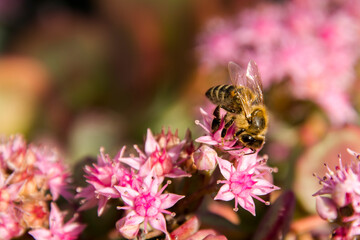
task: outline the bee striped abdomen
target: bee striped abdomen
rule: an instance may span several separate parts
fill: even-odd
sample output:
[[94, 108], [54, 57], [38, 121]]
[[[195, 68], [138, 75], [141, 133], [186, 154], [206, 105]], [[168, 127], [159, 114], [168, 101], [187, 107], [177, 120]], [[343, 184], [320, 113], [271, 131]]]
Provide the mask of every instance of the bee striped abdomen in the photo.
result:
[[241, 109], [240, 105], [236, 101], [237, 89], [235, 86], [231, 85], [219, 85], [209, 89], [206, 93], [206, 97], [211, 100], [211, 102], [215, 104], [220, 106], [227, 111], [233, 113], [240, 113]]
[[219, 85], [209, 89], [206, 93], [206, 95], [214, 104], [219, 105], [225, 101], [230, 97], [230, 92], [233, 90], [235, 90], [235, 87], [231, 85]]

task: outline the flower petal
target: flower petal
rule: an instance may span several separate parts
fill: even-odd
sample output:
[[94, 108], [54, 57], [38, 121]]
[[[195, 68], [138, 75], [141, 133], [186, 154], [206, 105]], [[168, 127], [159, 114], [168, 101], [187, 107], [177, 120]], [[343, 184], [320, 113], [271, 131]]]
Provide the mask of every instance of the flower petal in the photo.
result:
[[160, 148], [152, 133], [150, 129], [147, 129], [147, 135], [145, 143], [145, 152], [148, 156], [155, 151], [157, 150], [155, 149], [160, 149]]
[[166, 209], [171, 207], [176, 204], [179, 200], [185, 197], [180, 195], [168, 193], [169, 194], [162, 194], [160, 197], [160, 198], [162, 201], [160, 209]]
[[228, 184], [224, 184], [220, 189], [214, 199], [214, 200], [218, 200], [229, 201], [235, 198], [234, 194], [230, 191], [229, 190], [229, 186]]
[[223, 176], [227, 179], [229, 179], [231, 175], [232, 172], [235, 172], [235, 168], [234, 167], [229, 161], [221, 159], [222, 158], [217, 157], [217, 161], [219, 165], [220, 169], [221, 172]]
[[47, 240], [51, 239], [51, 235], [52, 235], [50, 231], [46, 229], [34, 229], [36, 230], [32, 230], [28, 232], [31, 236], [37, 240]]
[[166, 226], [166, 222], [164, 217], [162, 213], [161, 215], [160, 213], [154, 217], [150, 218], [149, 221], [150, 225], [154, 228], [159, 230], [165, 233], [166, 235], [166, 239], [170, 239], [169, 233], [167, 231]]
[[237, 197], [237, 201], [240, 206], [251, 213], [251, 214], [255, 216], [256, 215], [255, 212], [255, 205], [252, 197], [250, 195], [248, 196], [243, 198], [241, 197]]
[[218, 141], [216, 141], [210, 136], [202, 136], [194, 140], [197, 142], [202, 143], [204, 143], [210, 145], [217, 145], [218, 143]]
[[139, 230], [140, 225], [138, 224], [130, 225], [126, 223], [126, 217], [122, 218], [116, 222], [116, 227], [119, 232], [126, 238], [128, 239], [132, 239], [136, 238], [137, 235]]

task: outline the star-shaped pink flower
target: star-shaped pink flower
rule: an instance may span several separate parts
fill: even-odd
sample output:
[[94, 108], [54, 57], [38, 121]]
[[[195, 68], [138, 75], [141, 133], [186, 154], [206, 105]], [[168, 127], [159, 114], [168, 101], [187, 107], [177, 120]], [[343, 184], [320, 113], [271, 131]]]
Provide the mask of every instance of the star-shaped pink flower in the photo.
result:
[[85, 225], [75, 222], [77, 216], [75, 216], [66, 223], [64, 224], [65, 213], [60, 211], [53, 201], [51, 204], [51, 211], [49, 217], [49, 229], [42, 228], [29, 231], [29, 234], [33, 236], [37, 240], [73, 240], [77, 239], [79, 234], [85, 229]]
[[75, 196], [78, 198], [83, 198], [83, 204], [79, 210], [84, 210], [92, 207], [98, 204], [98, 217], [103, 213], [107, 203], [110, 198], [119, 198], [120, 196], [119, 192], [115, 189], [114, 185], [123, 186], [129, 185], [131, 186], [138, 185], [138, 182], [141, 181], [140, 177], [135, 175], [134, 171], [130, 170], [117, 160], [122, 157], [126, 148], [124, 146], [120, 151], [115, 159], [110, 158], [109, 154], [105, 154], [103, 148], [100, 149], [100, 155], [99, 153], [97, 164], [93, 164], [93, 166], [86, 166], [85, 169], [87, 181], [90, 184], [84, 188], [78, 188], [78, 194]]
[[116, 189], [120, 192], [122, 200], [124, 201], [125, 206], [119, 208], [127, 211], [127, 215], [117, 222], [117, 228], [121, 234], [128, 238], [135, 238], [138, 233], [141, 223], [145, 232], [148, 231], [147, 226], [149, 223], [152, 228], [157, 229], [165, 233], [167, 239], [171, 239], [166, 227], [166, 222], [163, 214], [168, 214], [175, 215], [166, 209], [171, 207], [178, 201], [184, 197], [180, 195], [170, 193], [162, 194], [168, 184], [166, 184], [159, 190], [161, 183], [161, 178], [158, 177], [152, 172], [145, 177], [142, 186], [135, 189], [128, 186], [126, 187], [116, 186]]
[[203, 118], [203, 121], [196, 120], [195, 123], [204, 129], [206, 134], [194, 140], [197, 142], [202, 143], [216, 147], [232, 155], [238, 156], [247, 153], [253, 152], [253, 150], [244, 147], [240, 145], [238, 140], [235, 136], [235, 128], [233, 124], [227, 131], [225, 136], [221, 138], [221, 133], [225, 125], [224, 117], [225, 118], [226, 111], [220, 108], [221, 122], [218, 130], [214, 131], [211, 128], [214, 117], [212, 111], [213, 113], [214, 108], [210, 108], [206, 111], [200, 107], [200, 112]]
[[172, 146], [166, 146], [168, 145], [161, 140], [161, 146], [155, 138], [150, 129], [148, 129], [145, 144], [145, 152], [141, 151], [138, 146], [134, 146], [139, 155], [139, 157], [132, 156], [128, 157], [123, 157], [119, 158], [120, 161], [126, 164], [139, 171], [139, 175], [143, 177], [149, 174], [153, 170], [156, 175], [162, 177], [176, 178], [183, 177], [190, 177], [191, 175], [187, 173], [179, 167], [180, 162], [179, 161], [180, 154], [185, 142], [186, 141], [182, 141], [176, 144], [172, 144]]
[[219, 180], [218, 183], [224, 183], [217, 194], [214, 199], [227, 201], [235, 199], [235, 206], [234, 210], [237, 211], [238, 210], [237, 206], [238, 204], [243, 208], [248, 211], [255, 216], [255, 205], [253, 201], [253, 198], [265, 203], [270, 204], [259, 197], [258, 196], [267, 194], [280, 188], [275, 186], [264, 178], [264, 174], [260, 173], [257, 169], [264, 163], [261, 161], [250, 162], [246, 159], [253, 156], [249, 155], [245, 155], [238, 159], [237, 165], [236, 169], [231, 162], [218, 158], [217, 159], [221, 172], [225, 179], [226, 180]]

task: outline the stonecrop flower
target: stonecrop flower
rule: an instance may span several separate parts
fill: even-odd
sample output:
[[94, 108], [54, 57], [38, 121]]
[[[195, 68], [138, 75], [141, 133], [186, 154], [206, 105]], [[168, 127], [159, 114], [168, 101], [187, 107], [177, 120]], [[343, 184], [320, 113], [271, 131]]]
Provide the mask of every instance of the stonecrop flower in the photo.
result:
[[158, 140], [155, 138], [150, 129], [148, 129], [144, 149], [144, 153], [136, 144], [134, 147], [140, 156], [136, 157], [134, 156], [126, 157], [120, 157], [119, 160], [124, 163], [139, 171], [139, 175], [143, 177], [153, 170], [157, 176], [173, 178], [187, 177], [192, 176], [186, 172], [180, 166], [183, 162], [181, 158], [181, 154], [185, 145], [186, 141], [184, 140], [180, 141], [180, 140], [177, 136], [177, 132], [174, 136], [169, 129], [169, 131], [166, 135], [162, 129], [162, 133], [157, 136]]
[[159, 189], [163, 180], [151, 171], [144, 179], [143, 184], [135, 188], [118, 186], [115, 186], [120, 193], [125, 205], [117, 208], [119, 209], [126, 210], [126, 216], [118, 221], [116, 225], [122, 235], [128, 238], [135, 238], [137, 235], [141, 225], [146, 234], [148, 231], [148, 224], [154, 229], [159, 230], [166, 234], [166, 239], [171, 240], [170, 236], [166, 228], [166, 221], [163, 214], [170, 214], [174, 216], [170, 211], [166, 210], [174, 205], [174, 204], [185, 196], [169, 193], [163, 193], [168, 184], [167, 182], [161, 189]]
[[[245, 148], [238, 144], [238, 140], [234, 136], [233, 126], [230, 127], [224, 138], [222, 138], [219, 132], [224, 126], [224, 117], [225, 113], [221, 114], [221, 122], [220, 129], [214, 132], [211, 130], [211, 124], [214, 118], [213, 114], [207, 112], [200, 108], [203, 119], [203, 124], [196, 120], [196, 124], [201, 126], [205, 131], [205, 135], [194, 140], [203, 144], [199, 149], [195, 151], [193, 155], [194, 163], [199, 170], [213, 170], [218, 165], [221, 173], [225, 180], [218, 180], [218, 182], [223, 184], [214, 199], [226, 201], [235, 200], [235, 205], [234, 210], [237, 211], [239, 205], [246, 210], [255, 216], [255, 206], [253, 198], [265, 203], [270, 204], [259, 197], [267, 194], [279, 188], [266, 179], [267, 175], [272, 173], [274, 169], [266, 165], [267, 157], [262, 158], [258, 157], [258, 151], [254, 153], [251, 149]], [[220, 151], [217, 152], [213, 149], [214, 147]]]
[[76, 198], [82, 198], [82, 205], [78, 210], [85, 210], [98, 205], [98, 216], [102, 215], [105, 209], [107, 203], [110, 198], [120, 198], [120, 193], [116, 190], [115, 185], [120, 186], [124, 186], [128, 185], [133, 186], [141, 183], [142, 179], [133, 172], [135, 171], [127, 167], [118, 160], [122, 158], [125, 150], [124, 146], [113, 160], [109, 155], [104, 153], [104, 149], [102, 147], [97, 159], [97, 163], [92, 166], [85, 166], [84, 170], [86, 174], [85, 176], [88, 186], [84, 188], [78, 188]]
[[202, 108], [200, 108], [200, 112], [203, 118], [202, 124], [199, 120], [194, 121], [196, 122], [195, 123], [204, 129], [206, 133], [206, 135], [200, 137], [194, 140], [197, 142], [217, 147], [226, 151], [228, 150], [232, 150], [237, 141], [234, 137], [235, 130], [233, 126], [230, 127], [227, 131], [225, 136], [221, 138], [221, 133], [225, 125], [224, 117], [226, 113], [226, 111], [222, 109], [220, 109], [221, 122], [219, 128], [214, 133], [211, 128], [213, 119], [214, 119], [213, 112], [215, 108], [215, 105], [214, 108], [209, 108], [209, 112], [206, 111]]
[[235, 162], [236, 168], [230, 161], [219, 158], [217, 160], [221, 173], [226, 180], [219, 180], [218, 183], [224, 183], [214, 199], [219, 200], [227, 201], [235, 199], [235, 206], [234, 210], [237, 211], [239, 205], [246, 210], [255, 216], [255, 205], [253, 199], [254, 198], [268, 205], [271, 204], [257, 196], [265, 195], [280, 188], [274, 185], [264, 178], [265, 172], [260, 170], [262, 165], [267, 163], [262, 159], [256, 159], [257, 155], [256, 153], [249, 155], [244, 155], [236, 159]]
[[66, 214], [63, 211], [62, 213], [53, 201], [51, 204], [51, 209], [49, 217], [49, 228], [42, 228], [36, 229], [29, 231], [29, 234], [33, 236], [37, 240], [76, 240], [81, 232], [85, 229], [85, 225], [75, 222], [77, 215], [73, 216], [68, 222], [64, 223], [64, 218]]
[[48, 219], [49, 211], [47, 205], [48, 201], [58, 199], [60, 195], [68, 199], [72, 195], [68, 192], [69, 172], [60, 155], [56, 149], [45, 146], [27, 145], [25, 141], [21, 135], [14, 135], [9, 137], [2, 136], [0, 140], [0, 233], [1, 239], [9, 239], [21, 236], [25, 231], [37, 228], [46, 227], [48, 223]]
[[228, 61], [235, 61], [245, 66], [248, 59], [254, 59], [258, 64], [263, 76], [263, 85], [266, 90], [274, 83], [290, 77], [290, 89], [296, 98], [312, 100], [322, 108], [328, 115], [333, 124], [341, 124], [354, 121], [356, 117], [355, 111], [351, 105], [349, 91], [356, 78], [355, 66], [360, 56], [360, 51], [358, 45], [360, 38], [359, 24], [360, 16], [359, 4], [355, 1], [322, 0], [318, 1], [305, 0], [305, 1], [292, 0], [287, 2], [260, 4], [252, 9], [246, 9], [240, 12], [238, 16], [231, 20], [216, 19], [209, 23], [209, 28], [199, 38], [199, 49], [201, 61], [208, 66], [226, 65]]
[[164, 128], [160, 134], [153, 135], [149, 128], [144, 145], [144, 151], [138, 146], [134, 144], [134, 148], [138, 155], [131, 154], [125, 156], [126, 147], [123, 147], [113, 159], [101, 149], [96, 163], [91, 166], [85, 166], [85, 176], [88, 186], [76, 189], [78, 190], [77, 198], [82, 198], [80, 210], [84, 210], [97, 205], [99, 216], [103, 213], [109, 199], [118, 199], [121, 205], [118, 209], [124, 209], [126, 216], [117, 221], [116, 227], [124, 238], [135, 238], [139, 233], [140, 228], [146, 233], [149, 232], [148, 223], [151, 227], [151, 231], [155, 229], [163, 231], [169, 240], [169, 234], [166, 229], [166, 222], [163, 214], [169, 214], [174, 215], [166, 209], [171, 207], [184, 196], [168, 193], [163, 193], [168, 183], [161, 187], [161, 185], [165, 177], [172, 178], [179, 178], [192, 176], [183, 170], [185, 161], [189, 160], [194, 150], [189, 132], [184, 140], [180, 140], [176, 132], [174, 135], [170, 130], [165, 134]]
[[323, 178], [317, 176], [322, 186], [323, 187], [312, 196], [316, 196], [316, 208], [320, 217], [331, 222], [335, 221], [341, 225], [334, 231], [333, 236], [334, 239], [353, 239], [360, 236], [360, 159], [360, 154], [348, 149], [348, 152], [354, 157], [349, 164], [343, 165], [341, 158], [339, 156], [339, 166], [336, 167], [334, 171], [327, 167], [328, 171]]
[[249, 154], [255, 152], [252, 149], [242, 146], [234, 135], [235, 135], [235, 125], [233, 124], [227, 131], [225, 136], [221, 138], [221, 133], [225, 125], [225, 116], [226, 112], [224, 109], [220, 109], [221, 122], [218, 131], [217, 129], [214, 133], [211, 127], [213, 119], [214, 119], [213, 112], [215, 108], [215, 105], [213, 105], [213, 109], [211, 106], [206, 112], [203, 108], [200, 108], [200, 112], [203, 118], [201, 123], [198, 119], [194, 122], [205, 130], [205, 135], [195, 139], [196, 142], [208, 145], [214, 147], [232, 155], [237, 156], [245, 154]]

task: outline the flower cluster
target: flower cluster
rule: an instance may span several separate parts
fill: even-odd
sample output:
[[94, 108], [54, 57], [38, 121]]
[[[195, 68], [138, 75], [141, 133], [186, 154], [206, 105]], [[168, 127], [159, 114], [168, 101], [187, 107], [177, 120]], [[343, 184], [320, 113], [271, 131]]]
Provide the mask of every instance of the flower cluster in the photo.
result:
[[115, 158], [110, 158], [101, 148], [97, 163], [92, 166], [86, 166], [85, 169], [88, 186], [84, 188], [79, 188], [77, 198], [83, 198], [81, 210], [89, 208], [98, 204], [98, 216], [102, 214], [109, 199], [121, 199], [123, 205], [118, 208], [126, 211], [126, 215], [117, 222], [116, 227], [121, 234], [127, 238], [134, 238], [143, 232], [145, 234], [149, 233], [153, 230], [159, 230], [165, 234], [167, 239], [171, 239], [167, 230], [164, 214], [175, 215], [166, 209], [171, 207], [184, 196], [170, 193], [163, 193], [169, 183], [162, 185], [165, 177], [173, 178], [187, 177], [191, 175], [187, 173], [180, 167], [184, 160], [188, 158], [187, 149], [192, 146], [185, 140], [179, 140], [177, 133], [173, 134], [170, 130], [166, 134], [164, 130], [155, 137], [149, 128], [147, 135], [143, 152], [137, 145], [133, 146], [138, 155], [131, 154], [127, 157], [124, 156], [126, 148], [122, 148]]
[[[234, 131], [230, 129], [223, 140], [218, 133], [212, 133], [209, 128], [211, 119], [210, 115], [201, 109], [204, 117], [204, 122], [199, 124], [207, 131], [207, 135], [197, 139], [201, 144], [195, 147], [190, 137], [190, 132], [187, 133], [185, 139], [181, 140], [176, 133], [162, 131], [160, 134], [155, 135], [148, 129], [143, 149], [134, 144], [133, 153], [125, 154], [127, 150], [124, 146], [113, 159], [101, 149], [96, 163], [91, 166], [85, 166], [86, 177], [88, 185], [84, 188], [78, 188], [77, 198], [82, 198], [81, 210], [97, 206], [99, 216], [103, 213], [109, 199], [120, 199], [119, 210], [124, 210], [122, 218], [117, 221], [116, 228], [123, 237], [130, 239], [142, 236], [155, 236], [164, 233], [167, 240], [177, 236], [185, 236], [186, 227], [180, 227], [170, 234], [166, 225], [170, 217], [175, 217], [175, 212], [168, 211], [181, 199], [190, 203], [192, 199], [201, 197], [209, 192], [199, 189], [190, 197], [178, 194], [166, 192], [171, 179], [177, 182], [192, 177], [193, 173], [211, 176], [218, 165], [225, 180], [213, 179], [212, 183], [201, 187], [216, 191], [216, 180], [223, 184], [214, 199], [226, 201], [235, 199], [235, 211], [239, 205], [254, 215], [255, 211], [254, 198], [267, 203], [258, 196], [267, 194], [279, 188], [268, 181], [265, 176], [274, 169], [266, 166], [266, 158], [259, 158], [256, 153], [244, 155], [249, 149], [238, 149], [237, 140], [230, 140], [230, 134]], [[221, 148], [228, 160], [221, 159], [216, 151]], [[215, 234], [213, 231], [206, 234]]]
[[340, 156], [339, 159], [339, 166], [337, 166], [333, 172], [328, 166], [328, 173], [322, 178], [318, 177], [322, 186], [322, 189], [315, 193], [316, 199], [316, 208], [320, 217], [331, 222], [335, 221], [341, 225], [333, 231], [333, 239], [353, 239], [360, 236], [360, 154], [348, 149], [349, 153], [354, 156], [350, 164], [344, 165], [343, 164]]
[[[16, 135], [9, 138], [2, 137], [0, 141], [0, 233], [1, 239], [9, 239], [20, 236], [29, 229], [30, 232], [44, 231], [48, 231], [48, 224], [55, 231], [50, 239], [57, 237], [61, 237], [61, 239], [75, 239], [79, 233], [83, 230], [84, 226], [77, 223], [71, 223], [72, 227], [66, 230], [66, 226], [52, 224], [51, 215], [60, 213], [53, 202], [50, 217], [50, 224], [49, 217], [48, 202], [57, 200], [61, 194], [65, 199], [71, 196], [67, 189], [69, 174], [60, 156], [55, 149], [31, 145], [28, 146], [24, 140], [20, 135]], [[46, 238], [34, 233], [34, 236], [37, 240]]]
[[275, 81], [279, 81], [289, 76], [291, 77], [290, 86], [295, 97], [302, 99], [308, 99], [313, 101], [323, 108], [335, 125], [353, 121], [356, 116], [355, 112], [350, 103], [348, 92], [355, 79], [355, 68], [360, 52], [358, 46], [360, 38], [359, 30], [360, 8], [358, 1], [338, 1], [334, 0], [308, 1], [291, 0], [280, 4], [264, 4], [255, 8], [242, 11], [236, 18], [229, 21], [217, 19], [209, 24], [209, 30], [200, 37], [199, 51], [203, 62], [210, 66], [225, 65], [229, 60], [245, 65], [244, 59], [254, 59], [259, 65], [264, 76], [263, 84], [266, 89]]
[[[205, 144], [197, 150], [200, 157], [195, 158], [195, 163], [198, 169], [212, 171], [218, 164], [221, 174], [226, 179], [217, 181], [223, 184], [214, 199], [219, 200], [227, 201], [235, 199], [235, 206], [234, 210], [237, 211], [239, 205], [246, 210], [255, 216], [255, 207], [253, 198], [265, 203], [270, 204], [257, 196], [265, 195], [279, 188], [266, 179], [274, 169], [266, 165], [267, 157], [259, 157], [257, 152], [239, 145], [237, 140], [234, 136], [234, 126], [231, 125], [223, 139], [220, 134], [224, 126], [224, 114], [222, 114], [221, 124], [217, 131], [212, 132], [211, 125], [213, 118], [211, 113], [200, 109], [203, 116], [203, 123], [197, 121], [195, 122], [203, 128], [207, 134], [196, 139], [196, 141]], [[223, 155], [220, 157], [218, 152]]]

